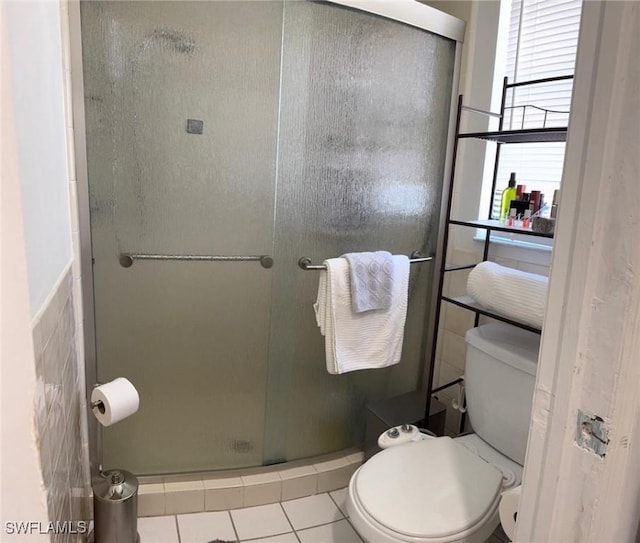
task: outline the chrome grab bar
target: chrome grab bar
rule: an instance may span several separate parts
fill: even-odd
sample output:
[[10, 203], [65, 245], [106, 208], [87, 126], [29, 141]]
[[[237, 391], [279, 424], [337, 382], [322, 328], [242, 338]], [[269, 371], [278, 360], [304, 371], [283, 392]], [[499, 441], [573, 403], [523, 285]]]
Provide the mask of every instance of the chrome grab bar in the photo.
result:
[[[304, 256], [298, 260], [298, 266], [302, 269], [306, 271], [322, 270], [326, 270], [328, 268], [324, 265], [311, 265], [312, 260], [308, 257]], [[409, 260], [410, 264], [417, 263], [425, 262], [433, 260], [433, 256], [423, 256], [419, 251], [415, 251], [410, 254]]]
[[267, 269], [273, 267], [274, 262], [272, 257], [267, 255], [255, 256], [219, 256], [197, 255], [170, 255], [148, 254], [128, 254], [124, 253], [119, 256], [119, 262], [122, 267], [127, 268], [131, 267], [135, 260], [195, 261], [259, 261], [261, 266]]

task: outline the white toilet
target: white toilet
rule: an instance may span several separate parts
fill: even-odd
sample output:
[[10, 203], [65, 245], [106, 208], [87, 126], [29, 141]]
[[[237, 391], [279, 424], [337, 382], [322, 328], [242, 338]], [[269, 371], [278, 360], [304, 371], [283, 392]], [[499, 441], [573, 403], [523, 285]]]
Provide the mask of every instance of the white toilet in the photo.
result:
[[520, 484], [526, 447], [539, 346], [539, 336], [509, 325], [493, 323], [469, 330], [466, 335], [467, 347], [465, 379], [468, 414], [475, 433], [453, 439], [445, 437], [423, 439], [388, 448], [375, 455], [355, 472], [349, 484], [347, 505], [351, 523], [365, 541], [372, 543], [447, 543], [452, 542], [483, 543], [499, 525], [498, 508], [502, 491]]

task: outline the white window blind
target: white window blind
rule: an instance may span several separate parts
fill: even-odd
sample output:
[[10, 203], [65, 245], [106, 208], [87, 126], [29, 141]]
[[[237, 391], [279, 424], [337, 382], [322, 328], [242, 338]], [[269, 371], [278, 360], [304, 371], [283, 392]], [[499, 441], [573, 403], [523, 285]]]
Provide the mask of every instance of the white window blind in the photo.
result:
[[[497, 69], [496, 74], [505, 73], [510, 83], [574, 74], [581, 11], [581, 0], [513, 0], [511, 13], [506, 60], [506, 66]], [[554, 190], [559, 188], [564, 158], [565, 143], [532, 143], [525, 145], [502, 145], [496, 188], [497, 201], [502, 190], [506, 187], [510, 172], [516, 172], [518, 183], [526, 185], [526, 191], [539, 190], [544, 193], [546, 202], [551, 202]], [[567, 126], [573, 80], [556, 82], [515, 88], [507, 94], [504, 129]], [[542, 111], [523, 105], [532, 105], [551, 110], [546, 116]]]

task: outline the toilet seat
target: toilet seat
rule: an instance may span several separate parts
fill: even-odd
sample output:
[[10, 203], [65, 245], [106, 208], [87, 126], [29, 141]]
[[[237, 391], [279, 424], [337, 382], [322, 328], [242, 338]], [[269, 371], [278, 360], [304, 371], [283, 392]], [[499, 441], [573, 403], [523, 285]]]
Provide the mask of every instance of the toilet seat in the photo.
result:
[[456, 437], [454, 441], [470, 449], [483, 460], [491, 464], [503, 473], [502, 492], [509, 489], [522, 483], [522, 477], [523, 467], [501, 453], [485, 442], [476, 434], [471, 433]]
[[366, 524], [366, 531], [373, 530], [376, 537], [369, 536], [370, 541], [444, 542], [453, 541], [472, 541], [466, 537], [476, 532], [485, 524], [495, 522], [502, 486], [502, 473], [462, 445], [447, 437], [409, 443], [384, 450], [373, 457], [355, 473], [349, 486], [349, 505], [355, 526]]

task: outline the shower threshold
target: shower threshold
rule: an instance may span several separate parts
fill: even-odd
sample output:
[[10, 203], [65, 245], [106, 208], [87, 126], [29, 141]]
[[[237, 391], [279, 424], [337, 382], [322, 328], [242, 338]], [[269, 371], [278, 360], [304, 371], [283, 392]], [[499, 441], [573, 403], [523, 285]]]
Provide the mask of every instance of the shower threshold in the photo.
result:
[[363, 451], [351, 448], [337, 453], [269, 466], [217, 472], [206, 472], [139, 477], [138, 515], [142, 517], [172, 514], [192, 513], [208, 511], [220, 511], [275, 503], [333, 491], [346, 487], [352, 475], [363, 462]]

